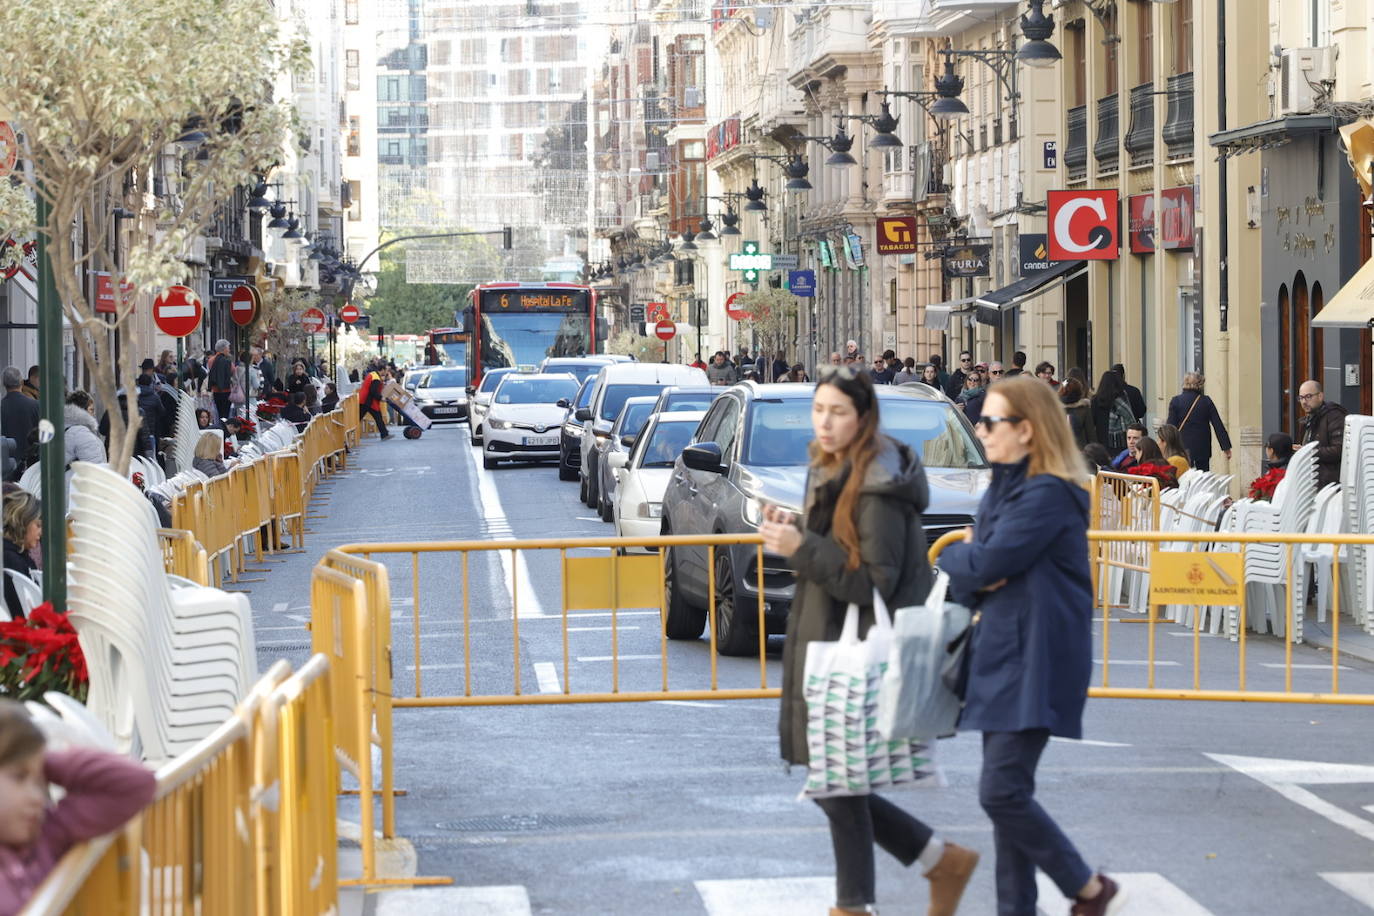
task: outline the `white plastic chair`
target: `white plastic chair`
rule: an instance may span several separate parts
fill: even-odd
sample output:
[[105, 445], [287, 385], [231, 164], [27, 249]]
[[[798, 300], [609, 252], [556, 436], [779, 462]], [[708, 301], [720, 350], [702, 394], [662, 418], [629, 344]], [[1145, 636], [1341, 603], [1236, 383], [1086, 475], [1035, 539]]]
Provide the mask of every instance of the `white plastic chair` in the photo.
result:
[[[21, 605], [26, 616], [38, 605], [43, 602], [41, 585], [17, 570], [6, 569], [5, 574], [9, 582], [13, 584]], [[4, 614], [4, 620], [12, 619], [8, 607], [4, 606], [4, 602], [0, 602], [0, 613]]]

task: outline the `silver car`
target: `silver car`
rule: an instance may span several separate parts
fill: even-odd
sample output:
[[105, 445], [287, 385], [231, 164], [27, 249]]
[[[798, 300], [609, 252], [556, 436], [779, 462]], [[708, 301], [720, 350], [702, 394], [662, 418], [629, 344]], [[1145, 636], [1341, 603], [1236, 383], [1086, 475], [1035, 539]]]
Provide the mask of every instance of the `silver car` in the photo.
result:
[[609, 523], [613, 521], [614, 493], [617, 479], [608, 459], [611, 454], [629, 450], [635, 437], [642, 431], [645, 424], [654, 411], [658, 398], [654, 396], [630, 397], [625, 403], [612, 426], [610, 435], [595, 444], [599, 452], [596, 464], [599, 477], [597, 511], [602, 520]]

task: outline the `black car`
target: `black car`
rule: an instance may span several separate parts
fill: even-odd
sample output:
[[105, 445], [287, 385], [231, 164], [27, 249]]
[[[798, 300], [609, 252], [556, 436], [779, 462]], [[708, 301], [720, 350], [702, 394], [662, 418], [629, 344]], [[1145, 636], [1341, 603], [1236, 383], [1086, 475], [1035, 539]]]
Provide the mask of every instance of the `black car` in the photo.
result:
[[[662, 535], [756, 533], [766, 502], [801, 513], [813, 431], [810, 413], [815, 386], [807, 384], [743, 382], [721, 391], [700, 424], [692, 441], [676, 462], [662, 501]], [[966, 417], [946, 399], [934, 391], [878, 386], [881, 430], [915, 449], [924, 466], [931, 497], [922, 521], [930, 541], [949, 531], [970, 524], [990, 477], [985, 455]], [[716, 547], [713, 555], [717, 646], [722, 655], [741, 655], [756, 652], [759, 588], [756, 546]], [[666, 632], [671, 639], [700, 638], [708, 618], [710, 572], [707, 547], [672, 547], [667, 550], [665, 582]], [[794, 576], [784, 559], [764, 553], [762, 589], [767, 632], [782, 632], [794, 589]]]
[[594, 372], [583, 380], [573, 401], [559, 406], [565, 406], [565, 417], [561, 426], [559, 450], [559, 479], [565, 481], [574, 481], [578, 479], [580, 467], [581, 439], [584, 432], [583, 425], [575, 420], [574, 415], [576, 409], [590, 406], [595, 378]]

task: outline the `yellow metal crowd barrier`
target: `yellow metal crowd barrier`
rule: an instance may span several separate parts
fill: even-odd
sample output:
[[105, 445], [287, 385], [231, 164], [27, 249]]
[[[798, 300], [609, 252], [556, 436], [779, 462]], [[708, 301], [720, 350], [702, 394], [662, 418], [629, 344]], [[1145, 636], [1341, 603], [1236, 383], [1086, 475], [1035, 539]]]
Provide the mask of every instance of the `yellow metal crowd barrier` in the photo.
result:
[[158, 770], [156, 800], [119, 833], [79, 845], [65, 856], [27, 904], [23, 916], [54, 916], [59, 913], [98, 916], [136, 916], [153, 913], [195, 913], [207, 916], [254, 914], [266, 916], [318, 916], [337, 911], [336, 785], [333, 767], [319, 765], [333, 745], [329, 662], [317, 655], [293, 675], [281, 660], [257, 683], [236, 713], [195, 747]]
[[[1374, 544], [1374, 535], [1247, 534], [1093, 530], [1088, 533], [1096, 589], [1094, 619], [1098, 637], [1100, 680], [1089, 689], [1089, 696], [1106, 698], [1301, 703], [1374, 706], [1374, 695], [1341, 691], [1340, 618], [1340, 546]], [[1313, 544], [1333, 547], [1330, 658], [1294, 663], [1294, 641], [1248, 634], [1244, 623], [1250, 591], [1245, 578], [1246, 553], [1260, 545], [1287, 550], [1289, 575], [1282, 603], [1282, 633], [1294, 632], [1294, 607], [1305, 604], [1305, 594], [1293, 601], [1295, 549]], [[1107, 584], [1117, 544], [1129, 544], [1143, 554], [1142, 568], [1148, 575], [1148, 592], [1141, 603], [1124, 609], [1107, 598]], [[930, 547], [930, 561], [935, 564], [944, 547], [962, 538], [961, 532], [950, 532]], [[1225, 634], [1215, 623], [1208, 633], [1203, 622], [1210, 617], [1235, 621]], [[1170, 620], [1164, 608], [1187, 608], [1186, 616]], [[1124, 643], [1132, 657], [1124, 659], [1111, 654]], [[1207, 637], [1234, 634], [1230, 640]], [[1161, 632], [1178, 639], [1160, 639]]]
[[205, 551], [190, 531], [177, 529], [159, 529], [159, 541], [163, 551], [164, 569], [167, 573], [185, 578], [204, 586], [210, 585], [209, 561]]

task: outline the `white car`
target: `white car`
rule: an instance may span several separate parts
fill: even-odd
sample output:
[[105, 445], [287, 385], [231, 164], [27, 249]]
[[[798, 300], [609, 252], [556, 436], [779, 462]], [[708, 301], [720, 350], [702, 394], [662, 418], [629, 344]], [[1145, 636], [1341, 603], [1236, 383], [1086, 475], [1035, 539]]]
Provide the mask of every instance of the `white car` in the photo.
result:
[[483, 375], [480, 385], [471, 393], [468, 416], [471, 444], [481, 446], [483, 439], [483, 423], [493, 392], [503, 377], [516, 371], [512, 366], [487, 370]]
[[[663, 496], [673, 472], [675, 461], [692, 437], [705, 414], [701, 411], [677, 411], [653, 414], [628, 451], [611, 452], [606, 458], [617, 479], [613, 509], [613, 519], [618, 537], [652, 537], [660, 534]], [[653, 552], [650, 548], [631, 548]]]
[[504, 376], [493, 392], [483, 424], [483, 465], [486, 470], [494, 469], [501, 460], [555, 460], [559, 458], [559, 441], [565, 410], [558, 402], [576, 396], [579, 384], [574, 376], [566, 374], [515, 373]]
[[436, 422], [452, 421], [457, 422], [466, 420], [468, 412], [467, 380], [468, 372], [464, 366], [434, 368], [425, 373], [413, 392], [416, 404], [424, 414]]

